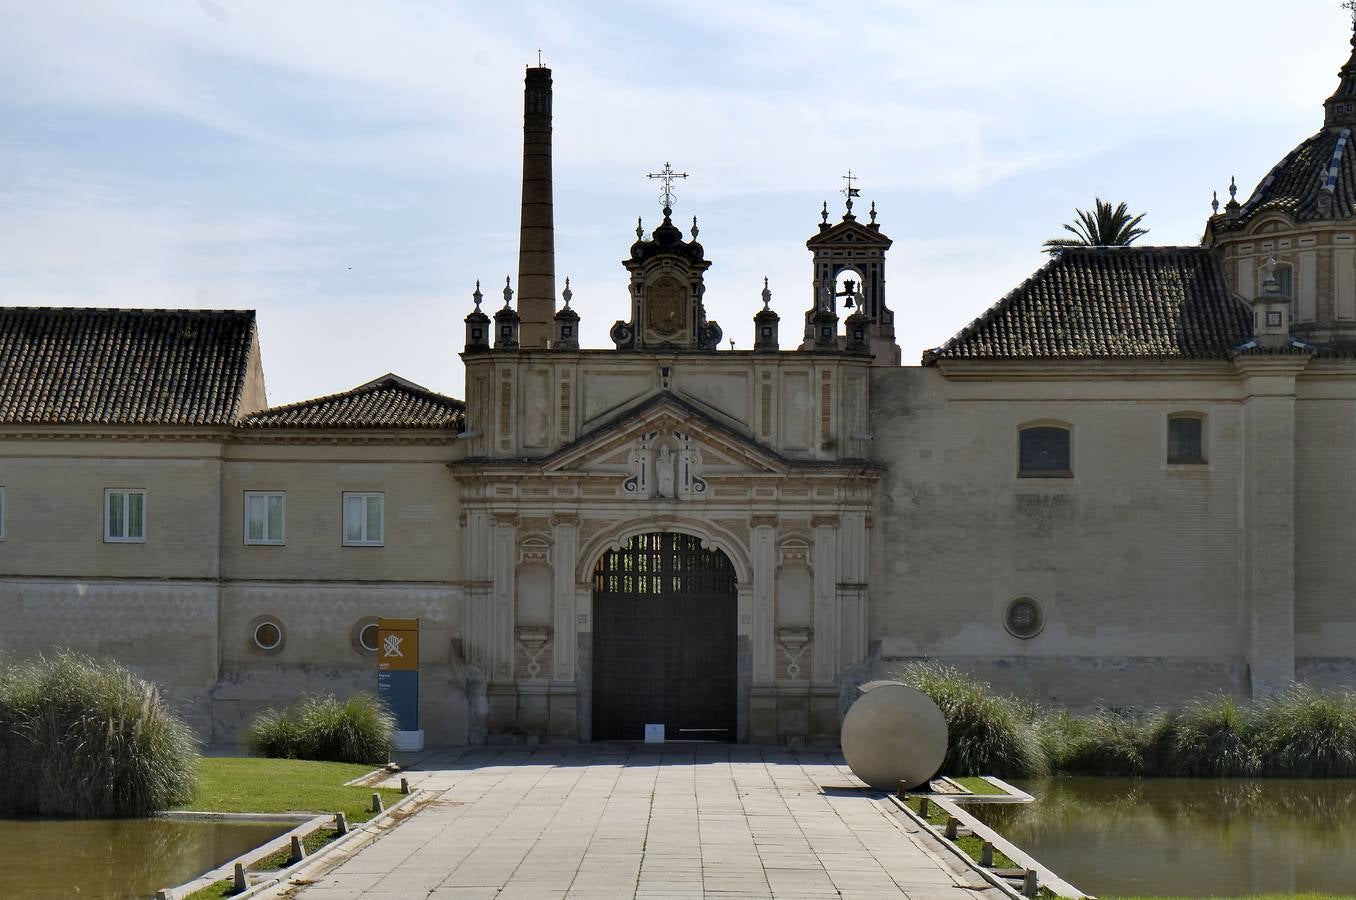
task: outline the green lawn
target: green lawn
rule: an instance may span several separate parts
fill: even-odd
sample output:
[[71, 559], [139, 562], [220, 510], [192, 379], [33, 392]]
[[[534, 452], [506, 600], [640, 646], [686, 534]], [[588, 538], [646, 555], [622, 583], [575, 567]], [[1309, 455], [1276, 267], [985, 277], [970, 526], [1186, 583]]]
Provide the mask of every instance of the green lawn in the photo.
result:
[[318, 814], [344, 812], [351, 824], [371, 819], [370, 797], [374, 790], [382, 794], [385, 805], [389, 806], [401, 796], [398, 790], [343, 786], [345, 782], [366, 774], [373, 769], [368, 765], [243, 757], [205, 757], [200, 762], [198, 788], [194, 797], [183, 809], [212, 812], [271, 813], [306, 812]]
[[968, 776], [966, 777], [957, 777], [950, 779], [973, 793], [983, 795], [995, 795], [1008, 793], [986, 779], [981, 777]]
[[[374, 790], [382, 794], [384, 804], [389, 807], [401, 797], [396, 789], [345, 786], [344, 782], [368, 774], [373, 768], [367, 765], [240, 757], [206, 757], [200, 761], [198, 789], [193, 799], [184, 809], [209, 812], [276, 813], [302, 812], [320, 814], [344, 812], [349, 822], [355, 824], [371, 819], [370, 798]], [[232, 882], [228, 880], [212, 884], [191, 894], [189, 900], [216, 900], [234, 895]], [[332, 828], [320, 828], [302, 839], [308, 855], [338, 836]], [[251, 872], [285, 868], [290, 857], [289, 851], [282, 850], [251, 865]]]

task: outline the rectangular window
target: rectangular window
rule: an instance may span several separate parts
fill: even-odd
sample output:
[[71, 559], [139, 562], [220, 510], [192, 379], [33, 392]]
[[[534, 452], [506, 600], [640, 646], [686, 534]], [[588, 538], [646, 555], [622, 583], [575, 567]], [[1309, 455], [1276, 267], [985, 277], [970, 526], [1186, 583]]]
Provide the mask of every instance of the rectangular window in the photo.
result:
[[1020, 431], [1019, 474], [1024, 477], [1072, 477], [1070, 455], [1070, 431], [1067, 427], [1051, 426], [1026, 427]]
[[1168, 454], [1167, 463], [1172, 464], [1202, 464], [1206, 462], [1203, 451], [1203, 419], [1193, 416], [1175, 416], [1168, 419]]
[[146, 491], [142, 489], [106, 489], [104, 495], [104, 519], [105, 525], [104, 542], [145, 542], [145, 509]]
[[244, 540], [247, 545], [282, 545], [284, 541], [285, 507], [285, 492], [264, 492], [246, 491], [245, 496], [245, 511]]
[[0, 540], [3, 540], [5, 536], [5, 521], [6, 503], [5, 488], [0, 485]]
[[384, 516], [384, 493], [351, 493], [345, 492], [343, 496], [343, 543], [347, 546], [383, 546]]

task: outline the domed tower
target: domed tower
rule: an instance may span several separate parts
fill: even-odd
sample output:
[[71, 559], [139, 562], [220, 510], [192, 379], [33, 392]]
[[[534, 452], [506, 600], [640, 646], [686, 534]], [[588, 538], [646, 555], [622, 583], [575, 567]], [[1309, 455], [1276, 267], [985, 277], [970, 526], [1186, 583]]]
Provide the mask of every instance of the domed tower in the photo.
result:
[[1230, 183], [1230, 201], [1209, 219], [1203, 243], [1219, 252], [1230, 287], [1255, 307], [1258, 340], [1269, 334], [1288, 334], [1296, 341], [1320, 346], [1356, 344], [1356, 150], [1352, 140], [1356, 122], [1356, 36], [1352, 36], [1353, 53], [1341, 70], [1338, 89], [1325, 103], [1324, 127], [1292, 150], [1262, 180], [1244, 203], [1238, 202], [1236, 184]]
[[697, 239], [699, 231], [695, 216], [690, 231], [691, 241], [684, 240], [682, 231], [672, 222], [672, 179], [687, 176], [673, 171], [667, 162], [663, 172], [652, 177], [665, 179], [662, 222], [646, 240], [642, 223], [637, 220], [636, 241], [631, 247], [630, 258], [622, 262], [630, 274], [631, 320], [615, 322], [609, 334], [619, 350], [662, 349], [716, 351], [723, 335], [720, 326], [708, 318], [703, 301], [705, 272], [711, 265]]

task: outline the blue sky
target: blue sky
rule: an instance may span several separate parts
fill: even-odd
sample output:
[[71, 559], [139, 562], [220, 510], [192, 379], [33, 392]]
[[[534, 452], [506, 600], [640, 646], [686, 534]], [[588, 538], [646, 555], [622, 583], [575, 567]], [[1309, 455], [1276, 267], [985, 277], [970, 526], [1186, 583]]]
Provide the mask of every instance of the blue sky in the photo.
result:
[[676, 217], [698, 216], [709, 259], [707, 309], [739, 347], [749, 347], [763, 276], [769, 276], [786, 349], [794, 347], [811, 294], [806, 238], [815, 232], [821, 202], [841, 211], [840, 175], [851, 167], [893, 241], [886, 283], [907, 365], [954, 333], [1045, 261], [1039, 245], [1098, 194], [1146, 211], [1151, 243], [1198, 243], [1211, 198], [1236, 173], [1244, 196], [1292, 146], [1319, 128], [1351, 35], [1336, 0], [1030, 0], [1026, 2], [862, 2], [498, 3], [185, 0], [125, 3], [0, 1], [0, 304], [257, 308], [270, 402], [283, 403], [349, 388], [389, 371], [460, 396], [462, 324], [477, 277], [493, 299], [516, 266], [523, 70], [541, 48], [554, 73], [557, 274], [571, 277], [586, 346], [609, 346], [607, 328], [628, 313], [623, 259], [639, 214], [651, 228], [659, 219], [655, 186], [643, 177], [669, 160], [692, 176], [680, 185]]

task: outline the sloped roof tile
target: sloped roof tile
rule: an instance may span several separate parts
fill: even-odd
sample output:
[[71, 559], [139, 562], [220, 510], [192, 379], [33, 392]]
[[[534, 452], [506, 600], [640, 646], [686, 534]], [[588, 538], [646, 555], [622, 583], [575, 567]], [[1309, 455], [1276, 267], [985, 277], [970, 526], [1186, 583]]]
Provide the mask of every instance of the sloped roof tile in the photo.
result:
[[348, 391], [260, 411], [242, 419], [241, 426], [248, 428], [364, 429], [400, 428], [461, 429], [463, 422], [464, 402], [429, 390], [391, 374]]
[[1248, 308], [1229, 291], [1217, 259], [1207, 249], [1192, 247], [1097, 247], [1066, 249], [945, 344], [924, 354], [924, 366], [943, 359], [1033, 359], [1222, 358], [1253, 335], [1252, 316]]
[[230, 425], [237, 417], [255, 335], [254, 311], [0, 307], [0, 424], [84, 424]]

